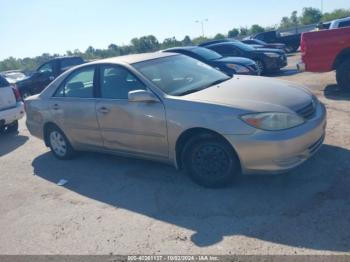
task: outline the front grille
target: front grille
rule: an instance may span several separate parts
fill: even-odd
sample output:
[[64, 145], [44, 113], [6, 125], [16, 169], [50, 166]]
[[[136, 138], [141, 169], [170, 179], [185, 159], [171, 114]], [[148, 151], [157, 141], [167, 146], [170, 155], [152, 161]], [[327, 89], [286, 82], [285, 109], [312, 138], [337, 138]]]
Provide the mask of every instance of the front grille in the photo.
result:
[[316, 109], [314, 102], [311, 102], [311, 103], [296, 111], [296, 113], [305, 119], [310, 119], [314, 116]]

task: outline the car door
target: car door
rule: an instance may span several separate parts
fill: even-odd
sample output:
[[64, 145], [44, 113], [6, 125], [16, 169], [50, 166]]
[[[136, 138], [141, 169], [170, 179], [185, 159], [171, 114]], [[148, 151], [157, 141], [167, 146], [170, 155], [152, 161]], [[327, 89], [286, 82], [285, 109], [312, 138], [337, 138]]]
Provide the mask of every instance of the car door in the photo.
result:
[[96, 66], [86, 66], [75, 70], [67, 76], [55, 93], [54, 96], [49, 99], [49, 106], [53, 121], [61, 128], [73, 145], [75, 145], [81, 148], [94, 148], [98, 147], [103, 148], [103, 143], [96, 115], [95, 82], [95, 76]]
[[125, 67], [114, 65], [100, 65], [99, 70], [100, 75], [99, 88], [99, 98], [97, 99], [96, 110], [99, 124], [105, 147], [110, 150], [118, 151], [160, 158], [167, 158], [168, 154], [167, 131], [165, 117], [165, 110], [162, 102], [132, 102], [128, 101], [128, 92], [134, 90], [143, 90], [147, 89], [145, 85]]

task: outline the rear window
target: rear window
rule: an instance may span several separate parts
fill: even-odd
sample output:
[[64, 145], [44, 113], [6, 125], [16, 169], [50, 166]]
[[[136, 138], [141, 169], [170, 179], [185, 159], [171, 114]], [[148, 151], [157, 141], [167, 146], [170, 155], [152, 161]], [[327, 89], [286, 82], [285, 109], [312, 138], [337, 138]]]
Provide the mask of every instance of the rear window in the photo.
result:
[[76, 58], [72, 58], [62, 59], [61, 62], [61, 68], [64, 70], [74, 66], [79, 65], [83, 63], [83, 60], [81, 58], [77, 57]]
[[1, 76], [0, 77], [0, 88], [9, 86], [10, 85], [6, 79]]

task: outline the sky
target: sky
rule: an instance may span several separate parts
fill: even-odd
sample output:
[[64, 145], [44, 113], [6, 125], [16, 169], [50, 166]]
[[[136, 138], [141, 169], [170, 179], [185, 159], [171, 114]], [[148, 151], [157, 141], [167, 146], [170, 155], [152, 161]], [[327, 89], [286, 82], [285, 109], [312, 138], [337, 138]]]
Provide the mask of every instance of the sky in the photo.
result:
[[[0, 18], [0, 60], [12, 56], [18, 58], [38, 56], [44, 53], [52, 53], [65, 54], [67, 50], [79, 49], [84, 52], [89, 45], [95, 48], [105, 48], [112, 43], [119, 45], [128, 44], [132, 38], [151, 34], [155, 36], [161, 41], [168, 37], [175, 37], [180, 40], [186, 35], [193, 37], [201, 35], [201, 26], [196, 20], [208, 19], [204, 26], [206, 36], [213, 36], [217, 33], [224, 33], [233, 28], [255, 24], [266, 26], [278, 24], [283, 16], [289, 16], [293, 10], [297, 10], [300, 14], [303, 7], [315, 7], [321, 9], [321, 0], [251, 0], [247, 1], [233, 0], [111, 0], [0, 0], [1, 13]], [[323, 0], [324, 13], [338, 8], [350, 8], [350, 0]]]

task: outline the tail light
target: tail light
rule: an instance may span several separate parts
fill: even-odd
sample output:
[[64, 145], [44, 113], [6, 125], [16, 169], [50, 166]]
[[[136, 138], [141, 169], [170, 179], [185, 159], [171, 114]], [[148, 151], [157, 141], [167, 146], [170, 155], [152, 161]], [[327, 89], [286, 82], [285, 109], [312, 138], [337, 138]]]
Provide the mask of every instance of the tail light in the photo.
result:
[[22, 101], [22, 98], [19, 91], [18, 87], [15, 85], [11, 87], [13, 88], [12, 89], [14, 93], [17, 103], [18, 102]]

